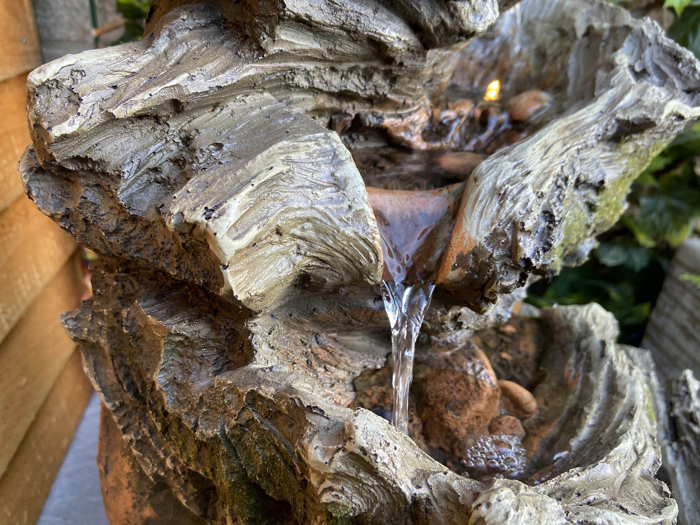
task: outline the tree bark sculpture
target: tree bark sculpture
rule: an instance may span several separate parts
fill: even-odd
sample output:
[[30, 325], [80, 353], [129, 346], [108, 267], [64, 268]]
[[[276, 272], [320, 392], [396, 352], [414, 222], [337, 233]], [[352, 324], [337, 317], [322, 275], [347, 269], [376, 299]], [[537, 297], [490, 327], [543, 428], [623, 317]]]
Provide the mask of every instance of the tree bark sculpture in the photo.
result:
[[[62, 58], [33, 71], [28, 80], [28, 111], [33, 143], [19, 163], [27, 193], [41, 210], [102, 256], [93, 271], [94, 297], [63, 318], [67, 330], [80, 346], [86, 369], [108, 410], [103, 428], [102, 457], [104, 494], [125, 504], [109, 505], [112, 523], [163, 523], [180, 514], [183, 523], [426, 523], [445, 524], [672, 523], [678, 509], [663, 483], [653, 478], [660, 462], [648, 387], [617, 338], [615, 319], [598, 306], [546, 308], [535, 317], [508, 317], [530, 280], [584, 260], [598, 235], [617, 220], [631, 182], [656, 153], [700, 113], [700, 68], [693, 55], [667, 40], [656, 23], [634, 19], [622, 9], [586, 0], [527, 0], [513, 7], [488, 0], [405, 0], [192, 2], [156, 0], [143, 41]], [[437, 288], [419, 340], [408, 437], [386, 422], [389, 329], [377, 287], [387, 269], [379, 231], [415, 213], [431, 215], [423, 269]], [[499, 80], [501, 103], [481, 100], [489, 82]]]

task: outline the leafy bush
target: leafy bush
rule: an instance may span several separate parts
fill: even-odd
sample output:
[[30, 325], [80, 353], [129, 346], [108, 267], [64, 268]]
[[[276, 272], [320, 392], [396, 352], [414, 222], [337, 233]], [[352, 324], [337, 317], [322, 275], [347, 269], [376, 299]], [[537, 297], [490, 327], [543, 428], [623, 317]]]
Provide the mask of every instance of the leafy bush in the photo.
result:
[[151, 0], [116, 0], [116, 10], [121, 14], [124, 19], [124, 31], [120, 38], [110, 44], [115, 45], [127, 42], [137, 41], [142, 38], [144, 31], [144, 21], [148, 16], [151, 6]]

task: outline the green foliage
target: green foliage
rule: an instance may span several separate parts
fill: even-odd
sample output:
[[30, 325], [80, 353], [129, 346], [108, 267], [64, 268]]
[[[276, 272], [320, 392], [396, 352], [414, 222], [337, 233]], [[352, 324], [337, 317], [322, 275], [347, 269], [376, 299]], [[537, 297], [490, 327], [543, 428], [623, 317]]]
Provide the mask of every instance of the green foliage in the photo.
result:
[[148, 15], [151, 5], [151, 0], [116, 0], [116, 9], [123, 17], [125, 21], [124, 26], [124, 31], [120, 38], [111, 43], [114, 45], [140, 40], [144, 32], [144, 20]]
[[665, 0], [663, 7], [666, 8], [673, 8], [675, 11], [677, 16], [680, 17], [687, 6], [690, 5], [692, 0]]
[[599, 245], [595, 251], [595, 255], [599, 262], [605, 266], [610, 268], [620, 266], [625, 267], [635, 272], [638, 272], [649, 265], [651, 258], [648, 250], [644, 247], [622, 241], [620, 242], [604, 242]]
[[139, 0], [116, 0], [116, 10], [126, 19], [130, 19], [134, 20], [139, 19], [145, 19], [148, 15], [150, 8], [151, 1], [142, 2]]
[[692, 129], [679, 136], [645, 171], [634, 184], [630, 198], [631, 205], [630, 210], [623, 219], [623, 223], [641, 246], [648, 248], [669, 247], [674, 248], [687, 237], [700, 213], [700, 179], [696, 171], [695, 155], [700, 153], [700, 127], [697, 123]]
[[566, 269], [549, 284], [544, 282], [536, 283], [532, 286], [527, 301], [539, 307], [551, 306], [555, 304], [567, 305], [572, 304], [585, 304], [596, 302], [615, 315], [621, 327], [621, 339], [629, 341], [639, 338], [640, 333], [650, 315], [653, 302], [661, 287], [665, 273], [663, 269], [664, 262], [650, 259], [645, 266], [636, 272], [629, 267], [641, 264], [633, 259], [621, 262], [615, 258], [613, 267], [607, 267], [594, 255], [589, 262], [580, 267]]
[[681, 9], [673, 5], [677, 16], [667, 33], [669, 37], [690, 50], [700, 59], [700, 0], [666, 0], [664, 7], [671, 1], [677, 2]]

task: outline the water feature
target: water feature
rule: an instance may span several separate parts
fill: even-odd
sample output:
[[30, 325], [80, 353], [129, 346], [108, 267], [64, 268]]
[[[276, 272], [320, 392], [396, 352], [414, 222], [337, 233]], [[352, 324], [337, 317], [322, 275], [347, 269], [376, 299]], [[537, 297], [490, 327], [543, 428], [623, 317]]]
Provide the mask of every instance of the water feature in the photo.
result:
[[434, 287], [430, 279], [436, 270], [451, 231], [455, 212], [463, 186], [456, 185], [429, 191], [388, 191], [372, 189], [368, 191], [380, 231], [384, 258], [384, 279], [382, 285], [382, 296], [391, 327], [393, 367], [392, 383], [393, 389], [393, 401], [392, 423], [403, 432], [407, 432], [408, 420], [408, 396], [413, 374], [413, 361], [416, 341], [425, 315], [429, 306]]
[[[551, 96], [539, 90], [530, 90], [504, 100], [500, 97], [501, 81], [493, 80], [485, 90], [468, 93], [455, 91], [459, 104], [472, 99], [470, 114], [454, 137], [453, 150], [418, 151], [408, 152], [402, 147], [388, 145], [358, 148], [353, 155], [367, 185], [369, 197], [380, 231], [384, 261], [382, 296], [391, 327], [393, 366], [393, 403], [392, 423], [406, 433], [408, 418], [408, 396], [412, 379], [415, 344], [434, 289], [433, 279], [438, 276], [440, 263], [454, 225], [455, 212], [472, 171], [490, 154], [504, 145], [519, 141], [537, 129], [541, 123], [531, 121], [550, 109]], [[439, 127], [427, 134], [439, 142], [441, 134]]]
[[382, 282], [382, 295], [386, 312], [390, 322], [392, 343], [393, 371], [392, 379], [393, 399], [392, 424], [404, 433], [408, 433], [408, 396], [413, 374], [413, 364], [415, 349], [415, 344], [426, 312], [429, 306], [434, 287], [433, 283], [423, 281], [410, 284], [403, 282]]

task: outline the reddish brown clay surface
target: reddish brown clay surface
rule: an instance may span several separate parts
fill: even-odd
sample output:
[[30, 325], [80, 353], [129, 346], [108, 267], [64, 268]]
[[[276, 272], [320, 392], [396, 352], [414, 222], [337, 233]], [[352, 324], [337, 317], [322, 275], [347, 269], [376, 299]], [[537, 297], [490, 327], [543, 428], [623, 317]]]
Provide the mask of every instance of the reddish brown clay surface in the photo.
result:
[[518, 122], [522, 122], [527, 120], [547, 108], [551, 102], [551, 96], [544, 92], [539, 90], [530, 90], [519, 94], [509, 100], [506, 107], [512, 120]]
[[[477, 331], [470, 342], [452, 348], [433, 345], [418, 352], [415, 359], [413, 384], [410, 391], [409, 414], [409, 434], [424, 451], [455, 471], [482, 480], [502, 476], [528, 480], [534, 475], [546, 477], [547, 472], [540, 472], [540, 461], [531, 462], [529, 458], [542, 456], [543, 442], [562, 413], [571, 386], [564, 376], [559, 383], [542, 382], [539, 363], [550, 344], [549, 334], [538, 319], [515, 317], [502, 326]], [[356, 397], [353, 406], [366, 408], [387, 419], [391, 418], [392, 403], [391, 384], [392, 364], [390, 360], [382, 369], [365, 371], [355, 381]], [[531, 392], [536, 389], [537, 397]]]
[[385, 281], [422, 279], [429, 279], [437, 266], [450, 234], [463, 188], [462, 183], [431, 191], [396, 191], [368, 188], [369, 200], [375, 214], [381, 237], [384, 259], [383, 277]]
[[105, 509], [111, 525], [205, 525], [204, 521], [197, 517], [180, 503], [166, 484], [156, 484], [144, 473], [127, 444], [123, 440], [122, 435], [110, 412], [103, 405], [101, 411], [98, 453], [97, 460]]

